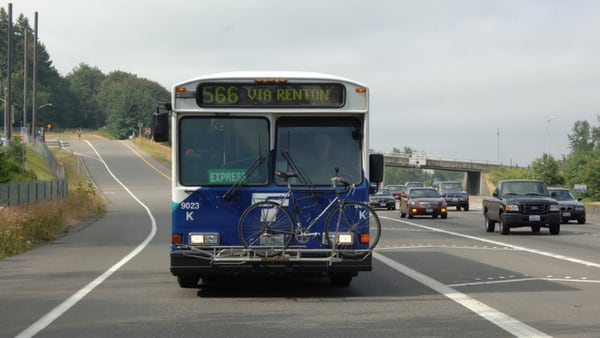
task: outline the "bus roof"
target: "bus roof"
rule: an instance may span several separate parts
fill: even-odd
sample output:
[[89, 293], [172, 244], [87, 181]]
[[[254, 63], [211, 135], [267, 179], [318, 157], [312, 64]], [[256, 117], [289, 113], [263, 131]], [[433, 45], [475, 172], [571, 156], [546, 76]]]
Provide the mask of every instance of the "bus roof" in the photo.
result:
[[288, 80], [293, 79], [330, 80], [350, 83], [357, 86], [367, 88], [367, 86], [361, 83], [345, 78], [339, 76], [315, 72], [295, 71], [237, 71], [233, 72], [227, 72], [211, 74], [206, 75], [194, 78], [188, 80], [174, 85], [173, 88], [193, 82], [205, 80], [234, 80], [245, 79], [268, 78], [283, 78]]

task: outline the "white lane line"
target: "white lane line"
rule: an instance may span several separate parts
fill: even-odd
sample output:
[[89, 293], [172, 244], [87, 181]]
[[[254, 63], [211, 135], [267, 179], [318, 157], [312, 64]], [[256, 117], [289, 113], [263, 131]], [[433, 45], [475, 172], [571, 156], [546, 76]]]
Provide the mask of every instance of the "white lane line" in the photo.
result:
[[380, 216], [380, 218], [421, 228], [450, 235], [493, 244], [499, 246], [503, 246], [526, 252], [532, 253], [544, 256], [566, 261], [600, 269], [600, 264], [567, 256], [520, 246], [515, 245], [503, 242], [486, 239], [445, 230], [400, 220], [393, 218]]
[[591, 283], [593, 284], [600, 283], [600, 280], [591, 280], [584, 278], [579, 279], [565, 278], [522, 278], [516, 279], [498, 280], [486, 281], [472, 282], [449, 284], [446, 286], [453, 287], [459, 287], [474, 286], [496, 284], [515, 283], [519, 282], [536, 281], [542, 280], [543, 281], [553, 281], [573, 283]]
[[451, 288], [429, 277], [374, 251], [373, 257], [383, 263], [397, 271], [406, 275], [416, 280], [446, 297], [456, 302], [511, 334], [517, 337], [552, 337], [544, 333], [517, 320], [489, 306]]
[[129, 194], [137, 202], [145, 209], [152, 223], [151, 231], [141, 244], [115, 264], [95, 279], [67, 299], [16, 336], [18, 338], [32, 337], [45, 328], [62, 315], [94, 289], [138, 254], [146, 247], [155, 236], [157, 229], [156, 221], [149, 208], [134, 195], [112, 172], [102, 157], [89, 141], [84, 140], [92, 149], [96, 154], [114, 180], [120, 184]]

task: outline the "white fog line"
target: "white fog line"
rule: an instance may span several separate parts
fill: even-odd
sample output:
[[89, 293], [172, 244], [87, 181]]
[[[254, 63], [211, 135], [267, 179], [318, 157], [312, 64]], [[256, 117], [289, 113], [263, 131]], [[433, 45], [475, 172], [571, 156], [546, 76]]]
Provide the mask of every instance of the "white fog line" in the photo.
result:
[[456, 232], [445, 230], [400, 220], [393, 218], [380, 216], [380, 218], [421, 228], [436, 232], [444, 233], [450, 235], [493, 244], [499, 246], [503, 246], [530, 253], [536, 254], [561, 260], [596, 268], [600, 268], [600, 264], [567, 256], [544, 251], [511, 244], [503, 242], [486, 239], [468, 235], [462, 234]]
[[531, 278], [524, 278], [514, 279], [498, 280], [488, 281], [472, 282], [449, 284], [446, 286], [453, 287], [462, 287], [475, 286], [497, 284], [516, 283], [532, 281], [555, 281], [569, 283], [590, 283], [595, 284], [600, 283], [600, 280], [579, 279], [561, 278], [537, 278], [533, 277]]
[[374, 252], [372, 257], [395, 270], [412, 278], [457, 303], [461, 305], [511, 334], [517, 337], [550, 337], [550, 336], [507, 315], [489, 306], [451, 288], [429, 277], [378, 253]]
[[145, 209], [151, 221], [152, 225], [151, 231], [141, 244], [115, 264], [95, 279], [67, 299], [16, 336], [18, 338], [32, 337], [45, 328], [62, 315], [94, 289], [138, 254], [146, 247], [155, 236], [157, 229], [156, 221], [149, 208], [136, 197], [112, 172], [102, 157], [89, 141], [84, 140], [92, 149], [96, 154], [114, 180], [120, 184], [129, 194], [137, 202]]

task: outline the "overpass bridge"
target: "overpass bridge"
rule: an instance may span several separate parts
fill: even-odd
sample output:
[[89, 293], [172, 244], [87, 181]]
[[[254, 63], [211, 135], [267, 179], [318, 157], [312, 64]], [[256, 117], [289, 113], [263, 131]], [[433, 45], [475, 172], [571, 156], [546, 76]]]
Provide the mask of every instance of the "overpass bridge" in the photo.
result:
[[484, 177], [481, 173], [486, 169], [502, 166], [500, 162], [480, 161], [440, 158], [428, 156], [424, 153], [420, 152], [416, 152], [411, 154], [399, 153], [384, 154], [384, 165], [390, 167], [400, 167], [454, 171], [465, 172], [463, 183], [467, 192], [471, 195], [488, 195], [489, 193]]

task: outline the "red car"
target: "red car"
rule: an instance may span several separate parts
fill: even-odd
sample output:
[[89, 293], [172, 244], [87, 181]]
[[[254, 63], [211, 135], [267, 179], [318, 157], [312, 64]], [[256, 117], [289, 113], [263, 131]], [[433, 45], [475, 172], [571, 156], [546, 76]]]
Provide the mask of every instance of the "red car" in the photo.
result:
[[396, 200], [400, 200], [403, 194], [404, 195], [405, 194], [407, 189], [405, 185], [387, 185], [385, 188], [389, 189], [391, 193], [394, 197]]
[[421, 187], [423, 188], [411, 188], [406, 195], [401, 198], [400, 203], [400, 215], [403, 219], [407, 214], [409, 219], [415, 216], [430, 215], [434, 218], [436, 218], [440, 215], [442, 219], [447, 219], [447, 205], [445, 201], [441, 196], [438, 190], [431, 188]]

